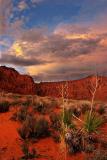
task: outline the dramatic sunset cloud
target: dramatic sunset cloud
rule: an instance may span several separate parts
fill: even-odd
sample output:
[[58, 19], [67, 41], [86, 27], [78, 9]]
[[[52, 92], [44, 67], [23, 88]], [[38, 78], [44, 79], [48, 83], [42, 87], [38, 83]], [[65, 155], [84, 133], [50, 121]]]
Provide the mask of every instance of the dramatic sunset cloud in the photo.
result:
[[[56, 0], [53, 2], [49, 0], [19, 0], [16, 4], [15, 0], [4, 1], [0, 0], [1, 7], [0, 16], [1, 21], [0, 26], [0, 65], [6, 65], [14, 67], [20, 71], [31, 75], [37, 81], [55, 81], [80, 78], [97, 72], [100, 74], [106, 74], [107, 70], [106, 63], [107, 65], [107, 24], [106, 20], [107, 16], [107, 0], [96, 0], [93, 2], [90, 0], [75, 0], [75, 2], [71, 0], [63, 1], [65, 0]], [[3, 8], [8, 5], [9, 5], [8, 11], [5, 13]]]

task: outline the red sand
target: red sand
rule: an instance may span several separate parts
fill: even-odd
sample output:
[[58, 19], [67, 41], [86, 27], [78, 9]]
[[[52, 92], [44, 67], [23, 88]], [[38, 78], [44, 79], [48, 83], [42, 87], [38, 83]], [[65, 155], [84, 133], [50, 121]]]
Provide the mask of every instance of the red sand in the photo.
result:
[[[14, 111], [10, 110], [12, 111], [5, 113], [1, 113], [0, 116], [0, 160], [13, 160], [14, 157], [14, 160], [19, 160], [19, 159], [22, 155], [21, 149], [20, 144], [21, 146], [21, 141], [19, 136], [17, 132], [17, 128], [19, 128], [20, 124], [17, 122], [11, 121], [10, 118], [12, 115]], [[43, 158], [38, 158], [38, 160], [63, 160], [62, 156], [63, 154], [60, 149], [60, 144], [54, 142], [52, 138], [50, 137], [51, 138], [40, 139], [38, 143], [34, 143], [33, 146], [37, 151], [37, 152], [43, 156]], [[79, 153], [81, 154], [77, 154], [73, 156], [71, 156], [67, 155], [67, 160], [84, 160], [85, 156], [83, 153]], [[103, 131], [107, 133], [107, 124], [106, 127], [104, 125], [102, 128]]]

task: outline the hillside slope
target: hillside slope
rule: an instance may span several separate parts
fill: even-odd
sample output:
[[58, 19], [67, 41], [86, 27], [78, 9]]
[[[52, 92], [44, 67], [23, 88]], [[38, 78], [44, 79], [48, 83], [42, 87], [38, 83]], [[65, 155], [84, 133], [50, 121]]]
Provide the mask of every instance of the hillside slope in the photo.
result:
[[[42, 96], [48, 96], [57, 97], [61, 97], [62, 93], [61, 95], [62, 85], [64, 90], [64, 95], [65, 99], [67, 97], [73, 99], [86, 99], [90, 100], [92, 96], [91, 90], [92, 92], [93, 90], [93, 85], [95, 88], [95, 83], [96, 79], [95, 76], [89, 76], [89, 77], [78, 80], [69, 81], [65, 82], [44, 82], [43, 84], [43, 82], [37, 85], [36, 86], [36, 90], [37, 90], [39, 95]], [[106, 101], [107, 99], [107, 77], [99, 77], [99, 86], [96, 93], [95, 99], [98, 100]]]
[[18, 73], [15, 69], [6, 67], [7, 66], [0, 66], [0, 90], [3, 91], [15, 93], [24, 94], [34, 94], [35, 92], [35, 85], [33, 80], [30, 76], [26, 75], [22, 75]]
[[[25, 94], [36, 94], [42, 96], [61, 97], [62, 95], [61, 90], [62, 92], [62, 86], [64, 86], [64, 96], [65, 98], [78, 99], [86, 99], [90, 100], [92, 96], [91, 91], [93, 87], [94, 85], [95, 87], [95, 80], [96, 80], [95, 76], [91, 76], [78, 80], [69, 81], [63, 82], [65, 81], [59, 82], [48, 82], [34, 83], [33, 78], [27, 75], [22, 75], [18, 73], [15, 69], [6, 67], [7, 66], [1, 66], [0, 69], [0, 91], [10, 92], [14, 93]], [[97, 90], [95, 99], [98, 100], [107, 101], [107, 77], [99, 77], [100, 82], [100, 86]]]

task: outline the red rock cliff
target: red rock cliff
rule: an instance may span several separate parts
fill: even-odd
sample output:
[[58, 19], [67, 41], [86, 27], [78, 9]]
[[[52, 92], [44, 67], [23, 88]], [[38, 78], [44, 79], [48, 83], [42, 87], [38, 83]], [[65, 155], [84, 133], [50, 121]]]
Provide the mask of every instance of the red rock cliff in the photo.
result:
[[20, 75], [15, 69], [6, 67], [4, 66], [0, 66], [0, 90], [3, 91], [15, 93], [24, 94], [35, 94], [35, 85], [33, 80], [30, 76], [24, 75]]
[[[93, 87], [94, 85], [95, 87], [95, 76], [90, 76], [86, 78], [80, 79], [82, 80], [78, 80], [63, 82], [44, 82], [37, 84], [37, 83], [35, 84], [33, 80], [30, 76], [24, 75], [19, 74], [15, 69], [6, 67], [5, 66], [1, 66], [0, 69], [0, 90], [3, 91], [16, 93], [23, 94], [37, 94], [41, 96], [48, 96], [57, 97], [61, 97], [62, 86], [64, 86], [64, 95], [65, 99], [67, 97], [73, 99], [91, 99], [92, 96], [91, 91]], [[107, 101], [107, 77], [99, 77], [100, 81], [101, 81], [99, 86], [100, 86], [97, 90], [95, 98], [97, 99], [95, 100], [100, 100]]]
[[[96, 80], [95, 76], [89, 76], [89, 77], [81, 79], [82, 80], [78, 80], [63, 82], [44, 82], [43, 84], [43, 82], [37, 85], [36, 86], [37, 93], [41, 96], [48, 96], [57, 97], [61, 97], [61, 94], [62, 86], [64, 86], [64, 97], [67, 97], [73, 99], [86, 99], [90, 100], [92, 96], [91, 90], [92, 91], [93, 91], [93, 87], [95, 87], [95, 80]], [[95, 99], [98, 100], [107, 101], [107, 77], [99, 77], [99, 87], [98, 87], [96, 92]]]

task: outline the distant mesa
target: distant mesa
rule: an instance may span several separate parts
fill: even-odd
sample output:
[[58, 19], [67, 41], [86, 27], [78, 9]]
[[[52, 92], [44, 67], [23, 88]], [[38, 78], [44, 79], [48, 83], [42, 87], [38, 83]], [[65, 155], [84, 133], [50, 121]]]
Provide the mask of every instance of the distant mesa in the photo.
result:
[[[95, 83], [95, 76], [93, 75], [87, 77], [79, 80], [76, 80], [66, 81], [67, 83], [63, 82], [65, 81], [59, 82], [47, 82], [35, 83], [32, 77], [31, 77], [27, 75], [22, 75], [17, 72], [14, 68], [9, 68], [5, 66], [0, 66], [0, 91], [16, 93], [23, 94], [32, 94], [30, 95], [36, 94], [42, 96], [61, 97], [61, 89], [63, 84], [63, 87], [66, 83], [67, 84], [67, 88], [65, 89], [64, 96], [66, 98], [77, 99], [81, 99], [90, 100], [92, 96], [90, 91]], [[101, 81], [100, 87], [97, 89], [96, 96], [96, 100], [98, 100], [107, 101], [107, 77], [100, 77]]]
[[14, 68], [9, 68], [5, 66], [0, 66], [0, 90], [2, 91], [15, 93], [24, 94], [35, 94], [35, 84], [32, 78], [33, 77], [31, 77], [27, 75], [22, 75], [17, 72]]

